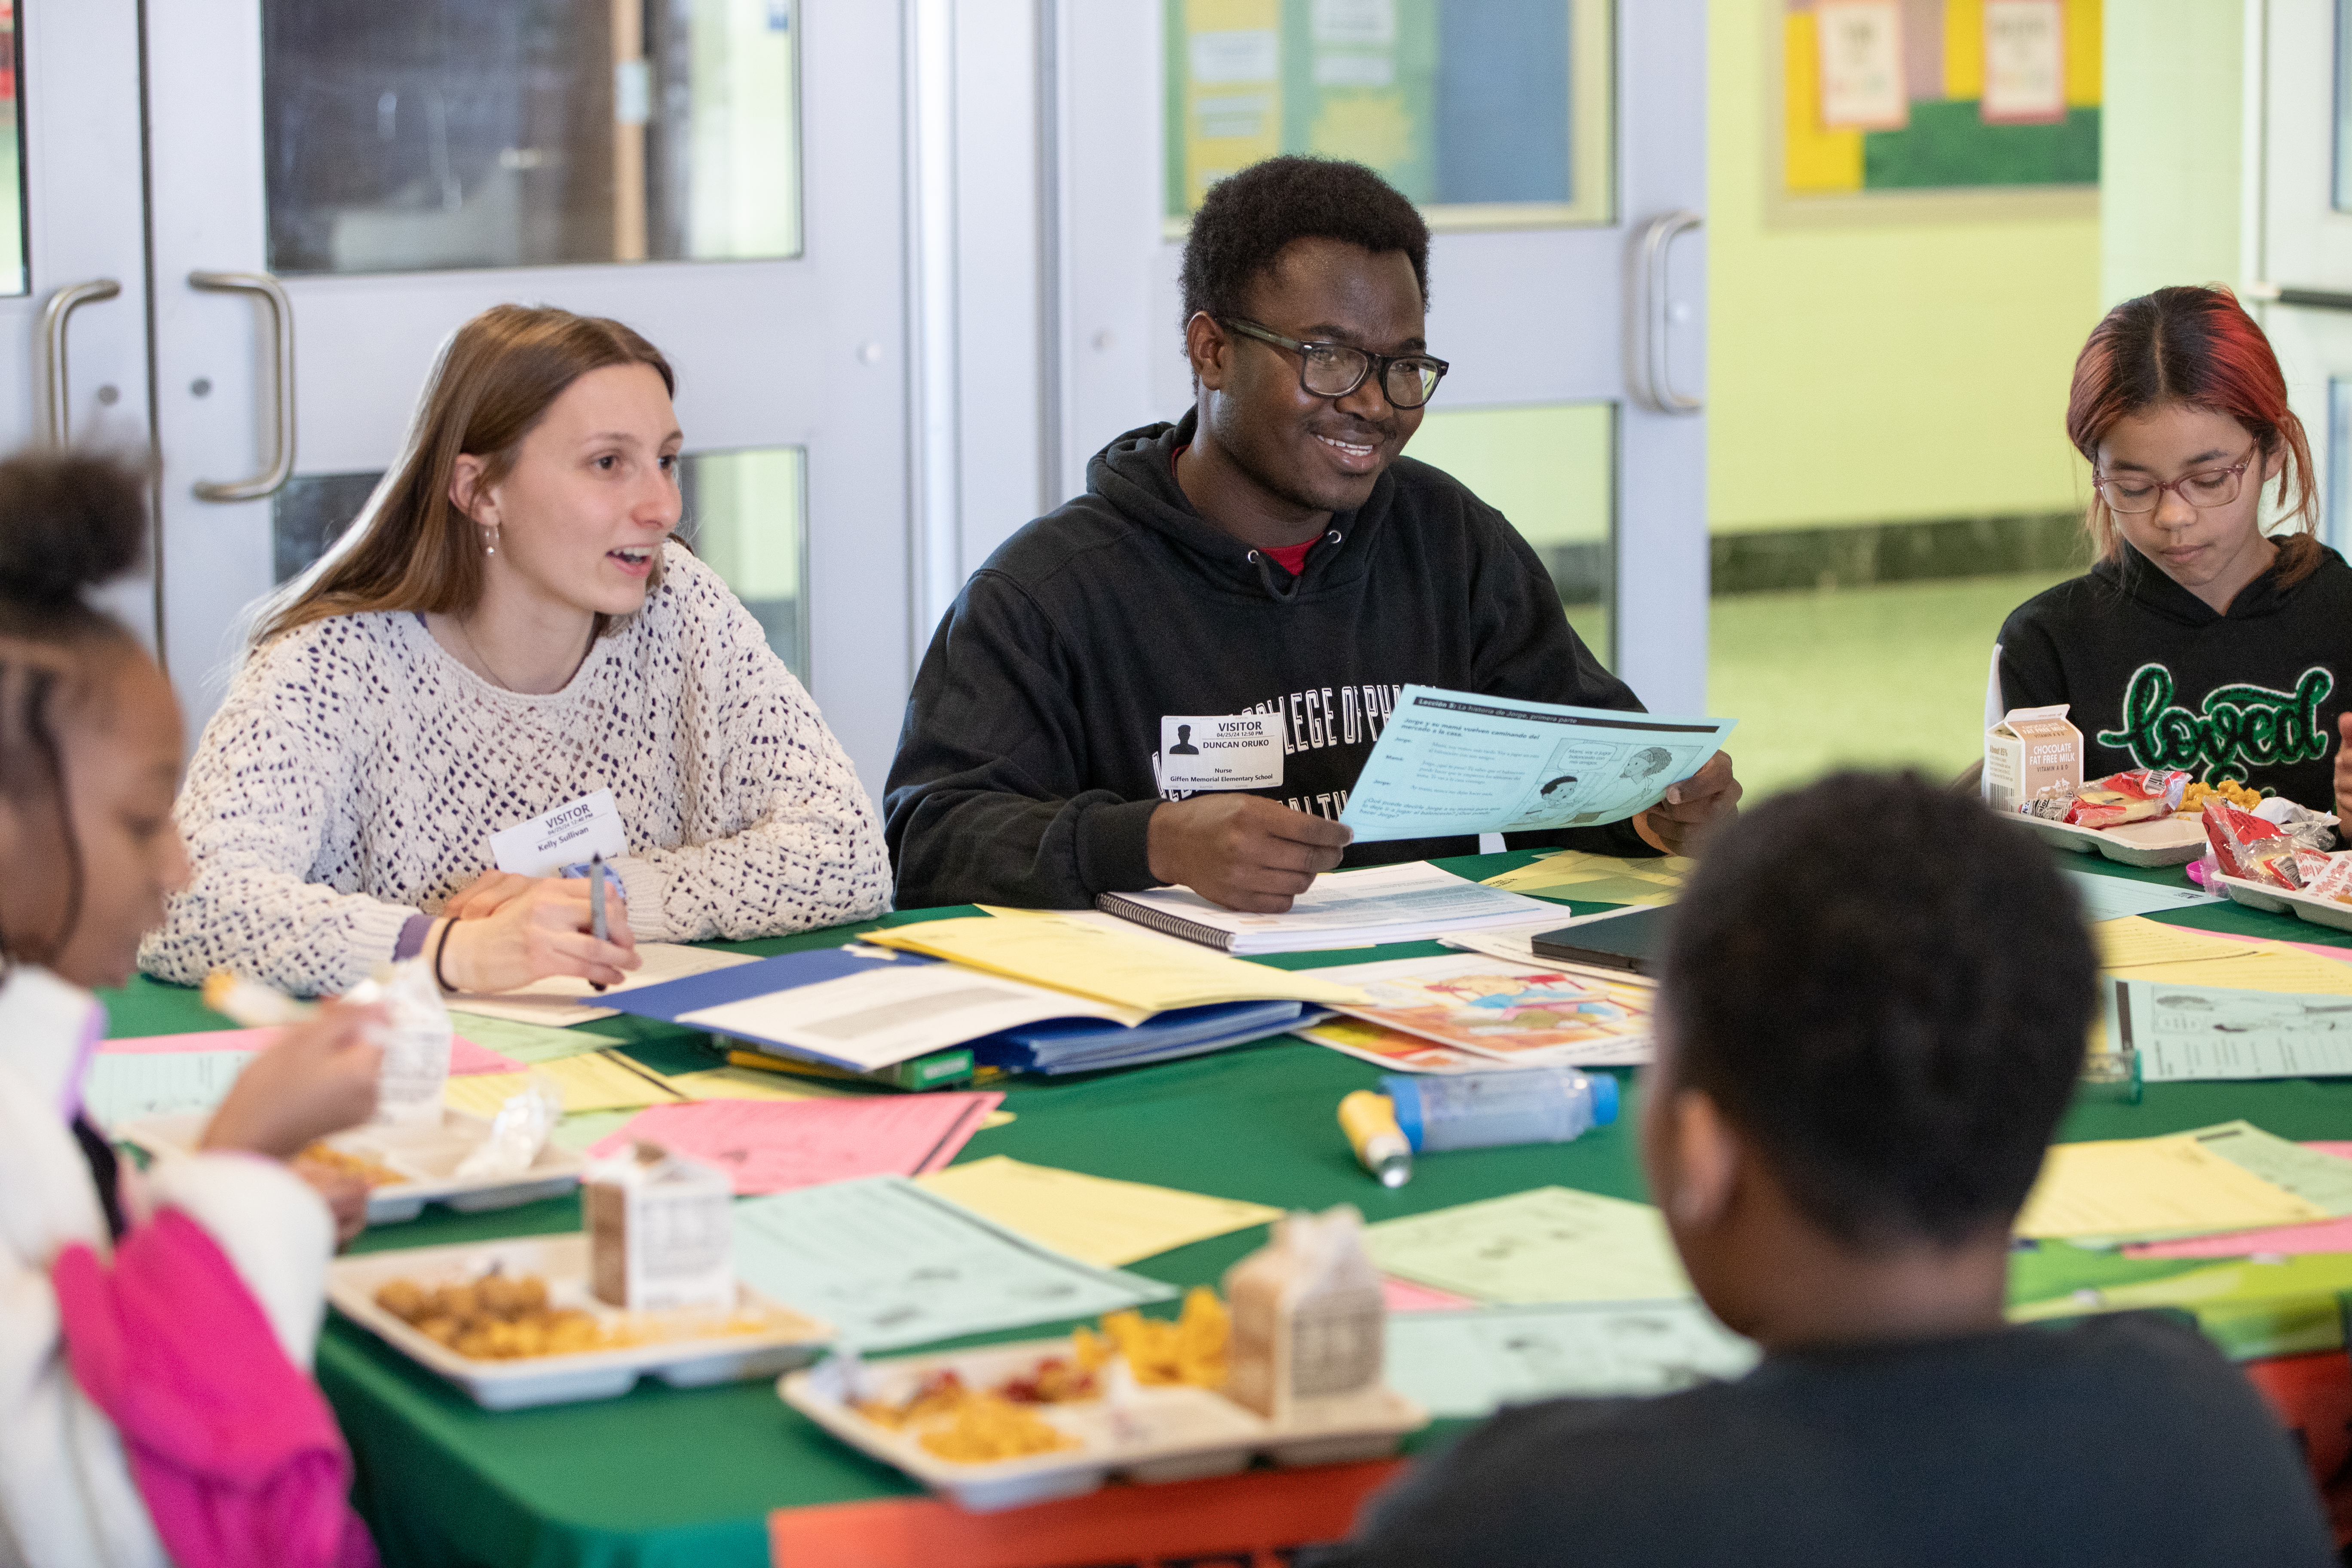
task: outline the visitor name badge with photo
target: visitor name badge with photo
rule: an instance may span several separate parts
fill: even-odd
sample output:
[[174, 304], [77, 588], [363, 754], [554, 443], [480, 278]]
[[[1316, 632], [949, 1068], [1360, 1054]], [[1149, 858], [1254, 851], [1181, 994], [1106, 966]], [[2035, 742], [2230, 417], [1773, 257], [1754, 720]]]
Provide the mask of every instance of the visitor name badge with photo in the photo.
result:
[[593, 854], [600, 854], [608, 861], [626, 856], [628, 841], [611, 790], [600, 790], [541, 816], [491, 835], [489, 844], [497, 868], [512, 874], [535, 878], [556, 876], [565, 865], [586, 861]]
[[1179, 791], [1249, 790], [1281, 786], [1284, 774], [1281, 733], [1276, 717], [1264, 713], [1221, 716], [1162, 716], [1159, 764], [1160, 788]]

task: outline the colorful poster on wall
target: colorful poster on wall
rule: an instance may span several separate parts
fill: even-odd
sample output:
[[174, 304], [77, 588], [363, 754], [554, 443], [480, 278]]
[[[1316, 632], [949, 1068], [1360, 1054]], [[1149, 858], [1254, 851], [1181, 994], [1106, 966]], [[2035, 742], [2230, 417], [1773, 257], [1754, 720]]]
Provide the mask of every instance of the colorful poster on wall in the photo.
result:
[[1610, 221], [1613, 48], [1609, 0], [1481, 0], [1475, 5], [1438, 0], [1163, 0], [1167, 108], [1165, 215], [1178, 233], [1214, 183], [1239, 169], [1283, 152], [1363, 162], [1425, 209], [1437, 227]]
[[[1782, 122], [1784, 191], [1796, 197], [2053, 186], [2096, 186], [2099, 172], [2103, 0], [1896, 0], [1867, 5], [1860, 0], [1782, 0]], [[1905, 118], [1894, 121], [1886, 103], [1863, 101], [1865, 89], [1886, 90], [1889, 56], [1898, 62]]]
[[2063, 0], [1984, 0], [1985, 70], [1980, 105], [1980, 117], [1990, 125], [2062, 122], [2066, 116]]
[[1901, 0], [1821, 0], [1815, 11], [1820, 65], [1818, 114], [1823, 127], [1834, 129], [1897, 130], [1908, 124], [1908, 98], [1905, 84]]

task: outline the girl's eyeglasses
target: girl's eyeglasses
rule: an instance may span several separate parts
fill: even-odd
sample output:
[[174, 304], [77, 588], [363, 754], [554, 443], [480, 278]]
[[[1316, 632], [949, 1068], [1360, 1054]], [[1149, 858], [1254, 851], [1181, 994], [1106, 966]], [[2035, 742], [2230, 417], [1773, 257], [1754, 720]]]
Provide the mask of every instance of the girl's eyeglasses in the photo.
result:
[[2164, 493], [2170, 490], [2193, 508], [2209, 509], [2228, 505], [2239, 497], [2243, 475], [2262, 449], [2259, 441], [2244, 458], [2231, 467], [2197, 470], [2168, 483], [2140, 476], [2095, 476], [2095, 484], [2111, 511], [2126, 514], [2143, 514], [2158, 510]]

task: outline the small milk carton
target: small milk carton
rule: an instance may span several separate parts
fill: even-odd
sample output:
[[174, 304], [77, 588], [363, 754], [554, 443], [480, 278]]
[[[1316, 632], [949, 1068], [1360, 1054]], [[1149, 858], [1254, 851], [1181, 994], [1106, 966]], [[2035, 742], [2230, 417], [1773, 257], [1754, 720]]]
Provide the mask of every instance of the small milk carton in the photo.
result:
[[633, 1311], [688, 1308], [731, 1309], [737, 1297], [731, 1245], [731, 1181], [720, 1170], [672, 1155], [658, 1144], [638, 1140], [626, 1152], [593, 1163], [582, 1181], [583, 1206], [590, 1244], [591, 1292], [601, 1301]]
[[455, 1030], [425, 958], [420, 958], [380, 968], [374, 975], [350, 989], [346, 1001], [380, 1004], [387, 1014], [387, 1023], [373, 1032], [383, 1051], [376, 1122], [398, 1126], [437, 1128], [443, 1121], [443, 1103]]
[[1986, 734], [1982, 786], [1984, 802], [1997, 812], [2012, 815], [2036, 800], [2071, 800], [2083, 781], [2083, 748], [2081, 732], [2067, 720], [2068, 705], [2063, 704], [2042, 708], [2011, 710]]
[[1271, 1242], [1228, 1270], [1223, 1281], [1232, 1324], [1225, 1394], [1236, 1403], [1276, 1422], [1313, 1421], [1381, 1388], [1382, 1381], [1386, 1309], [1380, 1277], [1363, 1250], [1360, 1215], [1353, 1206], [1341, 1205], [1319, 1215], [1298, 1211], [1276, 1222]]

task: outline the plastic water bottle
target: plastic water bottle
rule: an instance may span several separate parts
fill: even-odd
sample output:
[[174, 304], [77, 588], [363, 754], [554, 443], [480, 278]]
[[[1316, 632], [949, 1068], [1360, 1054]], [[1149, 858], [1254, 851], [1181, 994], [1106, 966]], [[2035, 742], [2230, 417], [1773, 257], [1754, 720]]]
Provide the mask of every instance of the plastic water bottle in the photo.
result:
[[1385, 1076], [1381, 1088], [1393, 1103], [1398, 1124], [1415, 1152], [1574, 1140], [1593, 1125], [1613, 1122], [1618, 1113], [1618, 1084], [1612, 1076], [1589, 1076], [1570, 1067], [1424, 1077]]

